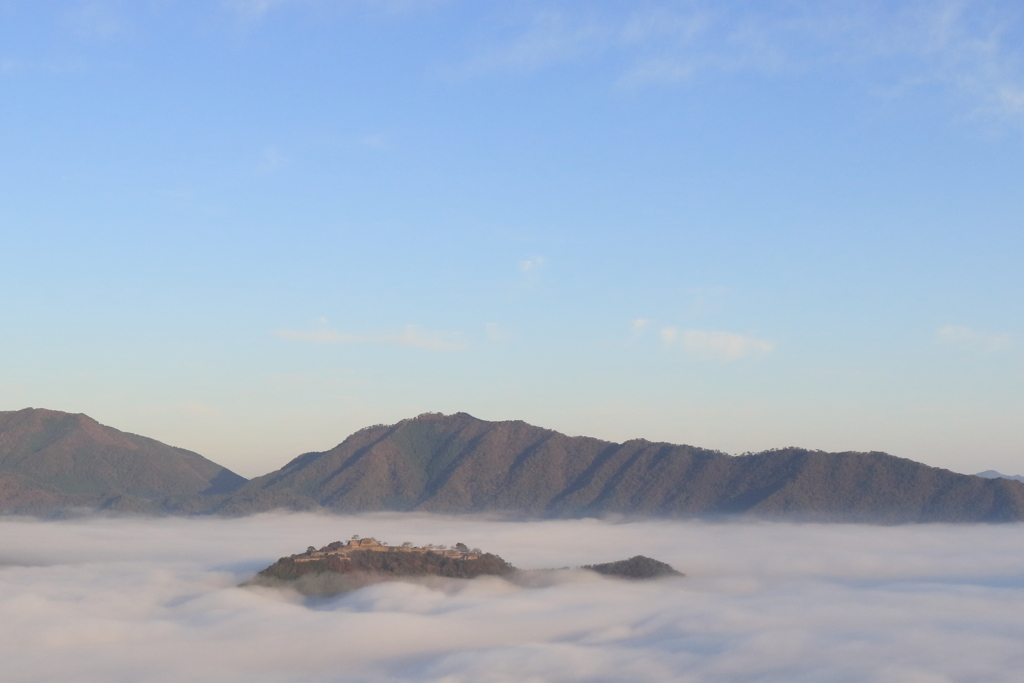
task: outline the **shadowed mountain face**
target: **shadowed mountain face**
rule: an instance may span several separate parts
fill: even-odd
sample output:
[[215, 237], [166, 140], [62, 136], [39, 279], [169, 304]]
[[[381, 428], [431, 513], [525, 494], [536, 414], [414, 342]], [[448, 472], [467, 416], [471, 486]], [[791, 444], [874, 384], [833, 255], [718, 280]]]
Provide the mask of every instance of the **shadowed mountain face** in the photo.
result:
[[452, 514], [490, 512], [540, 517], [573, 517], [615, 514], [677, 517], [743, 515], [773, 518], [877, 523], [1011, 521], [1024, 520], [1024, 483], [1009, 479], [962, 475], [881, 453], [828, 453], [791, 448], [738, 457], [694, 447], [636, 440], [618, 444], [585, 437], [571, 437], [521, 422], [486, 422], [462, 413], [449, 416], [429, 414], [393, 425], [364, 428], [330, 451], [304, 454], [277, 471], [249, 481], [195, 453], [106, 427], [83, 415], [30, 409], [0, 413], [0, 513], [54, 514], [73, 508], [152, 512], [245, 514], [273, 509], [325, 509], [339, 512], [422, 511]]
[[243, 514], [281, 507], [356, 512], [389, 510], [446, 513], [505, 512], [542, 517], [576, 517], [614, 513], [677, 517], [746, 514], [776, 518], [894, 523], [930, 521], [1014, 521], [1024, 519], [1024, 484], [1006, 479], [988, 479], [955, 473], [881, 453], [828, 453], [791, 448], [738, 457], [694, 447], [636, 440], [618, 444], [585, 437], [571, 437], [521, 422], [486, 422], [462, 413], [449, 416], [429, 414], [393, 425], [364, 428], [330, 451], [304, 454], [277, 471], [255, 479], [219, 501], [214, 509], [229, 514]]
[[245, 479], [195, 453], [101, 425], [85, 415], [30, 408], [13, 412], [0, 412], [0, 512], [15, 512], [49, 514], [62, 509], [79, 507], [134, 511], [150, 511], [160, 508], [164, 499], [176, 496], [225, 494], [245, 483]]

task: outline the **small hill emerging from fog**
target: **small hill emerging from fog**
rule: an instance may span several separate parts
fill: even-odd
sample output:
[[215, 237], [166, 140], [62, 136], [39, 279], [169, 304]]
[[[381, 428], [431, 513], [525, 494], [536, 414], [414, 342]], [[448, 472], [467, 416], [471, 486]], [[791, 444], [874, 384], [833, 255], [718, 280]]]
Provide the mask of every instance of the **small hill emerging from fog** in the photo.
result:
[[288, 584], [305, 594], [328, 594], [342, 592], [381, 581], [419, 577], [434, 577], [460, 579], [469, 579], [487, 575], [503, 576], [513, 573], [516, 569], [499, 556], [476, 549], [472, 550], [459, 543], [454, 548], [436, 547], [389, 546], [370, 537], [346, 542], [336, 541], [318, 550], [311, 546], [306, 552], [284, 557], [260, 572], [244, 585], [280, 586]]
[[[469, 579], [484, 576], [523, 577], [552, 570], [518, 570], [499, 556], [457, 543], [453, 547], [439, 546], [413, 547], [410, 542], [397, 547], [369, 538], [353, 537], [349, 542], [336, 541], [318, 549], [310, 545], [305, 552], [281, 558], [248, 581], [242, 586], [289, 587], [307, 595], [330, 595], [356, 589], [379, 582], [415, 578]], [[580, 567], [603, 575], [631, 579], [650, 579], [683, 575], [668, 564], [639, 555], [626, 560]]]
[[20, 411], [0, 412], [0, 512], [48, 515], [77, 508], [134, 512], [160, 511], [172, 498], [226, 494], [246, 482], [244, 478], [196, 453], [107, 427], [84, 415], [29, 408]]
[[658, 578], [668, 576], [684, 576], [668, 564], [645, 556], [637, 555], [626, 560], [590, 565], [586, 565], [580, 568], [591, 570], [603, 575], [634, 579], [643, 579]]
[[303, 454], [275, 472], [254, 479], [207, 509], [228, 514], [245, 514], [277, 508], [327, 510], [346, 513], [377, 511], [419, 511], [450, 514], [505, 513], [533, 517], [577, 517], [613, 514], [676, 517], [744, 515], [782, 519], [882, 523], [1016, 521], [1024, 519], [1024, 483], [959, 474], [878, 452], [827, 453], [790, 447], [741, 457], [691, 446], [635, 440], [619, 444], [586, 437], [571, 437], [519, 421], [489, 422], [461, 413], [453, 415], [427, 414], [392, 425], [364, 428], [330, 451]]

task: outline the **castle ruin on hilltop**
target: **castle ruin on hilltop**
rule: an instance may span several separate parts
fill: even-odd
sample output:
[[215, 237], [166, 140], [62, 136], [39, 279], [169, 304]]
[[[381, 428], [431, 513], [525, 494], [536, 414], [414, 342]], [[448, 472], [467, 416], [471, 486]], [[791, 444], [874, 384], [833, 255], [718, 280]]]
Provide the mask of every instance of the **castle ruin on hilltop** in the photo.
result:
[[483, 552], [475, 548], [471, 550], [460, 542], [451, 548], [431, 545], [420, 547], [405, 544], [398, 546], [392, 546], [371, 537], [363, 538], [355, 537], [347, 542], [335, 541], [319, 549], [310, 546], [306, 552], [290, 556], [297, 562], [305, 562], [324, 559], [330, 557], [344, 557], [358, 551], [401, 553], [432, 553], [446, 557], [470, 560], [478, 559]]

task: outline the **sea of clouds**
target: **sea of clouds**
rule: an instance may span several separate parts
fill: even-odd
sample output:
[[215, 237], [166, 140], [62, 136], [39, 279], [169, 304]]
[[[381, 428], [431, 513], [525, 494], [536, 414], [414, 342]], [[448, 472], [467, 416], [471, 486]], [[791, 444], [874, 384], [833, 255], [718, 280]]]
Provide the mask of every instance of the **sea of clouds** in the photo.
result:
[[[157, 681], [279, 682], [372, 681], [504, 682], [509, 681], [843, 682], [916, 683], [1021, 681], [1024, 657], [1024, 525], [887, 526], [591, 520], [516, 522], [418, 515], [325, 516], [305, 514], [272, 514], [236, 519], [82, 519], [55, 522], [0, 517], [0, 678], [9, 683], [28, 681], [124, 682]], [[671, 563], [687, 577], [633, 583], [582, 572], [556, 572], [530, 586], [490, 577], [464, 582], [379, 584], [333, 598], [306, 599], [290, 591], [237, 586], [279, 557], [355, 535], [416, 544], [461, 542], [497, 553], [520, 568], [550, 568], [608, 561], [643, 554]]]

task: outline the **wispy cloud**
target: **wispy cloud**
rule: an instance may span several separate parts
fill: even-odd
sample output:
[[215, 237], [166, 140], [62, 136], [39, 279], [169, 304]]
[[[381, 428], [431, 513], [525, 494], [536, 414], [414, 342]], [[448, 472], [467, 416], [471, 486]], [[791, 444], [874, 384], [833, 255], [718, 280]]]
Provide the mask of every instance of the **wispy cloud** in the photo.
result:
[[471, 59], [456, 72], [465, 75], [475, 75], [495, 71], [530, 72], [557, 62], [569, 61], [593, 52], [606, 49], [614, 34], [615, 27], [585, 19], [571, 13], [552, 8], [538, 11], [530, 18], [528, 26], [514, 40], [487, 49]]
[[684, 3], [645, 3], [620, 10], [569, 3], [550, 3], [526, 18], [514, 35], [484, 49], [455, 71], [469, 76], [491, 72], [529, 72], [559, 64], [612, 56], [617, 67], [612, 79], [623, 87], [676, 84], [702, 74], [746, 72], [776, 73], [822, 69], [856, 70], [874, 79], [874, 89], [894, 94], [937, 83], [965, 98], [973, 111], [1010, 115], [1024, 114], [1024, 13], [1013, 4], [964, 0], [888, 3], [877, 0], [818, 3], [805, 2], [721, 3], [698, 0]]
[[298, 330], [278, 330], [274, 334], [280, 338], [317, 344], [377, 344], [401, 346], [439, 351], [459, 351], [469, 347], [457, 333], [452, 333], [424, 330], [415, 325], [406, 325], [400, 332], [392, 333], [362, 335], [343, 333], [328, 329]]
[[258, 173], [264, 175], [273, 173], [287, 166], [290, 161], [276, 146], [269, 146], [264, 149], [261, 155], [257, 168]]
[[341, 333], [331, 330], [278, 330], [273, 333], [280, 338], [319, 344], [339, 344], [348, 343], [369, 342], [380, 338], [378, 337], [347, 334]]
[[449, 3], [451, 0], [346, 0], [342, 1], [326, 0], [222, 0], [222, 4], [242, 19], [250, 21], [260, 20], [279, 8], [287, 6], [305, 6], [313, 8], [322, 16], [326, 13], [338, 13], [360, 7], [390, 15], [402, 15], [429, 9]]
[[507, 341], [510, 335], [507, 330], [499, 324], [491, 322], [492, 323], [486, 323], [484, 327], [485, 336], [489, 341], [496, 342]]
[[241, 18], [247, 20], [257, 20], [262, 18], [275, 8], [281, 6], [289, 4], [294, 4], [295, 0], [223, 0], [224, 6], [236, 13]]
[[545, 258], [541, 256], [535, 256], [529, 259], [525, 259], [519, 262], [519, 269], [525, 272], [536, 271], [542, 268], [545, 262]]
[[1008, 350], [1013, 344], [1013, 337], [1009, 334], [995, 334], [980, 332], [965, 326], [947, 325], [938, 329], [935, 334], [940, 341], [948, 345], [964, 349], [972, 349], [990, 353]]
[[80, 4], [65, 15], [66, 21], [75, 33], [84, 38], [106, 40], [129, 29], [129, 23], [125, 15], [117, 10], [117, 3], [112, 2], [94, 1]]
[[682, 330], [672, 327], [664, 327], [660, 333], [663, 342], [668, 346], [679, 346], [691, 354], [699, 358], [724, 362], [738, 360], [743, 358], [763, 356], [775, 350], [775, 344], [770, 341], [722, 331]]
[[[462, 72], [469, 75], [498, 71], [529, 72], [556, 64], [591, 58], [602, 53], [612, 53], [625, 58], [625, 67], [620, 72], [620, 82], [635, 84], [651, 81], [677, 81], [699, 70], [714, 68], [764, 67], [779, 60], [777, 56], [770, 60], [764, 59], [766, 41], [763, 29], [754, 29], [761, 23], [710, 3], [691, 2], [684, 4], [653, 4], [616, 14], [578, 5], [554, 4], [531, 15], [513, 38], [486, 49], [465, 64]], [[767, 11], [761, 21], [767, 21], [774, 15]]]
[[386, 136], [381, 133], [375, 133], [371, 134], [365, 135], [358, 139], [358, 144], [361, 146], [379, 150], [389, 149], [391, 146]]
[[641, 318], [635, 318], [630, 323], [630, 327], [634, 332], [638, 332], [643, 330], [647, 328], [651, 322], [649, 319]]

